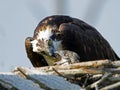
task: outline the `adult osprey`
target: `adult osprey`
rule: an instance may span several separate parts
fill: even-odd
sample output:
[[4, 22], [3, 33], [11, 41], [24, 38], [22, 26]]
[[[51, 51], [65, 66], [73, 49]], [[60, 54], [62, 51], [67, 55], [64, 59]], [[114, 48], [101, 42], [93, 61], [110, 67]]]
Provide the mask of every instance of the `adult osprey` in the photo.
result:
[[57, 56], [55, 52], [61, 50], [68, 50], [77, 53], [77, 54], [80, 58], [79, 62], [80, 61], [85, 61], [103, 59], [107, 59], [114, 60], [119, 59], [119, 58], [113, 50], [110, 45], [97, 30], [93, 27], [89, 25], [83, 21], [78, 19], [67, 16], [61, 15], [53, 15], [55, 16], [51, 16], [47, 17], [40, 22], [36, 28], [34, 32], [34, 36], [32, 37], [27, 37], [25, 41], [25, 45], [28, 58], [29, 58], [35, 68], [36, 67], [44, 66], [48, 65], [48, 62], [46, 60], [46, 56], [54, 57], [51, 60], [58, 57]]

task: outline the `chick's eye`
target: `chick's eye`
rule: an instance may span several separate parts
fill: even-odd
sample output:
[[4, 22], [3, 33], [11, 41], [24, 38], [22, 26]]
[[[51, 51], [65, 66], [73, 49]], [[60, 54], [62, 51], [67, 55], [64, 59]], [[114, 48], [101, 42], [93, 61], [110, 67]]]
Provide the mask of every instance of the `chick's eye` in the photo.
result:
[[48, 46], [52, 46], [53, 43], [52, 39], [49, 39], [48, 42]]

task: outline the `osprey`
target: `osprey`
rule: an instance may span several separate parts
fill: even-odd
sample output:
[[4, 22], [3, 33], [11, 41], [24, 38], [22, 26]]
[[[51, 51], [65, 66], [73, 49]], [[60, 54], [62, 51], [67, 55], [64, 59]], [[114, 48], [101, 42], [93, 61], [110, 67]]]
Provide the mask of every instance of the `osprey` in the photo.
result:
[[119, 58], [114, 51], [106, 39], [93, 27], [81, 20], [67, 16], [61, 15], [55, 15], [47, 17], [41, 21], [35, 29], [33, 37], [27, 37], [25, 41], [25, 46], [28, 58], [29, 58], [34, 67], [38, 67], [50, 65], [46, 59], [50, 59], [48, 60], [53, 63], [53, 62], [60, 61], [60, 60], [62, 56], [59, 55], [59, 51], [57, 54], [56, 52], [60, 50], [67, 50], [71, 52], [75, 52], [79, 57], [79, 61], [86, 61], [102, 59], [107, 59], [114, 60], [119, 59]]

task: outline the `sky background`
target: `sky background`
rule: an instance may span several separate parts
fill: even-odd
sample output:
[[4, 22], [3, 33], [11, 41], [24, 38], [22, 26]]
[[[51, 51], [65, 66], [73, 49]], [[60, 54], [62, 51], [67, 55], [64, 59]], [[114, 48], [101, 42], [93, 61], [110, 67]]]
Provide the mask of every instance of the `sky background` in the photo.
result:
[[15, 67], [19, 66], [28, 67], [32, 67], [32, 66], [29, 60], [26, 55], [24, 44], [25, 38], [29, 36], [33, 36], [33, 33], [37, 25], [41, 20], [47, 16], [58, 14], [68, 15], [74, 17], [78, 18], [88, 23], [94, 27], [106, 38], [113, 48], [118, 55], [119, 57], [120, 55], [120, 34], [119, 36], [120, 30], [120, 0], [0, 0], [0, 71], [4, 72], [5, 71], [10, 71], [14, 69]]

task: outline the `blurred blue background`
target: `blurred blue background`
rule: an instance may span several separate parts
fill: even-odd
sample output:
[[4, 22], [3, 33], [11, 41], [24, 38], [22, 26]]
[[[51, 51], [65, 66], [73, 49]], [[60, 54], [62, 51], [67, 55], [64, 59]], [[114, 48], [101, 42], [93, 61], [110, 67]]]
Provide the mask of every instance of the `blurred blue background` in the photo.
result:
[[27, 36], [33, 36], [33, 34], [34, 30], [39, 22], [40, 21], [47, 16], [53, 15], [56, 14], [62, 14], [67, 15], [78, 18], [88, 23], [96, 28], [109, 42], [117, 54], [120, 56], [120, 43], [119, 41], [120, 35], [119, 36], [120, 31], [120, 10], [120, 0], [0, 0], [0, 71], [10, 71], [14, 69], [17, 66], [32, 67], [32, 66], [29, 60], [26, 55], [24, 44], [24, 41]]

